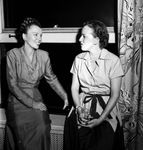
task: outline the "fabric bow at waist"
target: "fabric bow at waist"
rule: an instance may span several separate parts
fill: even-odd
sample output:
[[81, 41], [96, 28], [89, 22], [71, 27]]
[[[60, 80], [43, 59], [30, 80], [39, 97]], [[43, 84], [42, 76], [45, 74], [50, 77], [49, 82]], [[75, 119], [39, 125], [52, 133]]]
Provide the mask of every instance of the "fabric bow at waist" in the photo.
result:
[[[98, 101], [100, 106], [101, 106], [103, 110], [105, 109], [106, 105], [102, 97], [103, 96], [109, 96], [111, 95], [106, 95], [94, 94], [90, 94], [86, 96], [85, 97], [83, 101], [84, 104], [89, 103], [87, 102], [91, 101], [90, 114], [93, 118], [99, 118], [100, 116], [98, 112], [96, 110], [97, 105], [97, 101]], [[112, 119], [112, 117], [109, 113], [108, 118], [111, 119]]]

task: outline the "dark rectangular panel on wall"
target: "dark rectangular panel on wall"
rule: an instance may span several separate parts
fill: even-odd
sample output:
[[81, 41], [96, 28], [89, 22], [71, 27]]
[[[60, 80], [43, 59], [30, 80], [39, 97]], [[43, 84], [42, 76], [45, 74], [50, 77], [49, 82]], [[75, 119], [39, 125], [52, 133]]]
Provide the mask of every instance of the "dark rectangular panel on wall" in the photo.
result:
[[[65, 89], [67, 91], [70, 103], [70, 105], [72, 104], [71, 91], [71, 87], [72, 75], [70, 72], [71, 67], [75, 57], [77, 54], [82, 52], [78, 43], [70, 44], [61, 43], [60, 45], [59, 43], [53, 44], [48, 44], [44, 43], [39, 47], [49, 52], [49, 54], [51, 61], [52, 67], [54, 72], [57, 76], [59, 80]], [[45, 102], [51, 113], [53, 112], [56, 113], [64, 113], [63, 109], [62, 111], [63, 103], [63, 102], [60, 98], [49, 86], [45, 81], [45, 79], [43, 79], [40, 84], [39, 88], [44, 98]], [[109, 44], [106, 48], [110, 51], [117, 55], [118, 55], [117, 46], [116, 44]]]
[[[42, 43], [39, 48], [49, 52], [49, 55], [50, 57], [53, 70], [56, 75], [68, 94], [70, 103], [70, 107], [72, 105], [71, 90], [70, 92], [71, 86], [72, 75], [70, 72], [71, 67], [74, 59], [77, 54], [81, 52], [79, 43]], [[39, 89], [47, 106], [50, 113], [59, 114], [63, 114], [68, 112], [63, 110], [62, 109], [63, 105], [63, 101], [62, 100], [51, 88], [46, 82], [44, 78], [40, 81]], [[6, 65], [5, 56], [3, 56], [1, 62], [1, 75], [2, 81], [1, 79], [1, 84], [2, 92], [1, 90], [2, 98], [2, 102], [6, 107], [6, 102], [8, 94], [8, 89], [6, 79], [6, 68], [5, 70]], [[6, 43], [8, 44], [4, 44], [3, 52], [4, 51], [6, 52], [15, 47], [19, 47], [19, 45], [18, 44]], [[109, 44], [107, 47], [107, 49], [118, 55], [117, 48], [116, 44]]]
[[40, 0], [42, 1], [36, 0], [3, 0], [4, 4], [4, 13], [5, 27], [8, 28], [16, 28], [23, 18], [27, 16], [36, 17], [41, 23], [44, 29], [45, 28], [52, 27], [57, 24], [60, 27], [81, 27], [83, 23], [84, 22], [91, 19], [98, 19], [102, 21], [107, 25], [105, 26], [114, 27], [114, 21], [116, 17], [116, 12], [115, 14], [116, 8], [116, 3], [118, 3], [114, 0], [53, 0], [55, 1], [49, 0]]
[[[71, 83], [72, 75], [70, 72], [71, 67], [74, 59], [77, 54], [81, 52], [80, 50], [80, 46], [76, 43], [68, 44], [70, 43], [60, 43], [50, 44], [42, 43], [40, 47], [40, 48], [45, 50], [48, 51], [50, 58], [53, 71], [57, 76], [60, 82], [66, 91], [67, 92], [70, 103], [70, 105], [72, 104], [71, 93], [70, 88], [71, 90]], [[64, 104], [62, 99], [57, 95], [45, 81], [45, 80], [43, 77], [39, 86], [40, 92], [42, 93], [44, 100], [47, 105], [48, 109], [49, 109], [50, 113], [65, 113], [67, 112], [62, 110], [63, 104]]]

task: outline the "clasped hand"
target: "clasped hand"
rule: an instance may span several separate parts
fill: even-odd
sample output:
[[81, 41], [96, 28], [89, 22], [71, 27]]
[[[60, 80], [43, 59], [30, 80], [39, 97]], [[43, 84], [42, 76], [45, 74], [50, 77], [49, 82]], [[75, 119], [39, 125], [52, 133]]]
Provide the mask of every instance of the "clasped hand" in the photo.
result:
[[78, 123], [79, 121], [78, 125], [85, 127], [93, 128], [94, 127], [100, 124], [101, 122], [101, 120], [99, 119], [93, 119], [91, 116], [87, 118], [85, 118], [83, 113], [82, 113], [78, 115]]

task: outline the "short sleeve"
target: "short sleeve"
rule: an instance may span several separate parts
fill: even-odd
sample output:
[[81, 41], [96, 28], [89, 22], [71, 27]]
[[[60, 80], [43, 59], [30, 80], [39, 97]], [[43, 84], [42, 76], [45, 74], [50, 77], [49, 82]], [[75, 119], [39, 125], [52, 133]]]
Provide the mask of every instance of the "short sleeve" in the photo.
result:
[[77, 58], [75, 58], [72, 65], [70, 72], [73, 74], [77, 74]]
[[110, 70], [110, 78], [112, 79], [118, 77], [125, 75], [124, 74], [121, 62], [119, 58], [117, 57], [115, 57], [115, 58], [112, 62]]

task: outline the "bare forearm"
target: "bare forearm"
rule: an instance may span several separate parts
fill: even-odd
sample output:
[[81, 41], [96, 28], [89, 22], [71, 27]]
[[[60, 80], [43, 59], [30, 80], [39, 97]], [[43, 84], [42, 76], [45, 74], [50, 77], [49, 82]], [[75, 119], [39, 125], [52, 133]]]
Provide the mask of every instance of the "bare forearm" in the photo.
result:
[[79, 94], [78, 90], [74, 89], [72, 89], [71, 92], [72, 92], [72, 96], [75, 106], [77, 106], [81, 105], [80, 102], [79, 98]]
[[111, 112], [116, 105], [118, 100], [118, 96], [111, 96], [108, 102], [106, 107], [103, 111], [103, 112], [100, 117], [99, 119], [102, 121], [106, 119], [106, 118]]
[[121, 82], [121, 77], [117, 77], [119, 78], [112, 79], [111, 82], [111, 96], [109, 100], [108, 101], [107, 105], [105, 109], [101, 115], [99, 119], [102, 120], [106, 119], [106, 118], [110, 113], [116, 105], [117, 102], [120, 94]]

